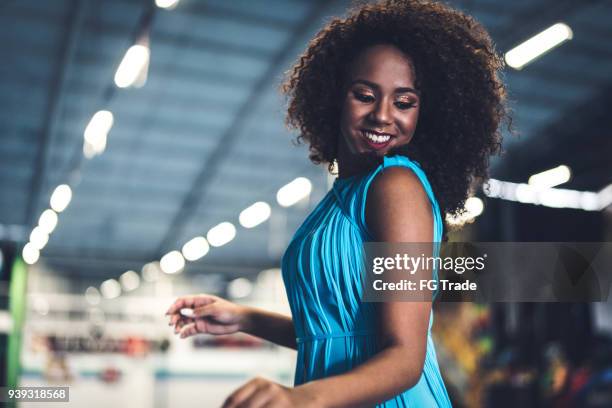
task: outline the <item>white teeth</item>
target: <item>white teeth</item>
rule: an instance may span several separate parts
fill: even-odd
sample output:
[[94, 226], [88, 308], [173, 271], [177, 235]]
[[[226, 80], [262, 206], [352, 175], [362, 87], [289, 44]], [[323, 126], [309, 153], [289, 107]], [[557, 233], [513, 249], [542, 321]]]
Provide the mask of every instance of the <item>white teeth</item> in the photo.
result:
[[390, 135], [378, 135], [370, 132], [364, 131], [364, 135], [370, 140], [376, 143], [384, 143], [388, 141], [391, 137]]

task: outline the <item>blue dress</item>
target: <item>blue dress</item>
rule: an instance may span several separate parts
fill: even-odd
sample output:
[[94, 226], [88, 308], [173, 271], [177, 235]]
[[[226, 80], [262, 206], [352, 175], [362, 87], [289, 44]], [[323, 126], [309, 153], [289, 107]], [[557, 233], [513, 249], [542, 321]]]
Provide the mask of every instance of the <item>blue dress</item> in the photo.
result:
[[[367, 190], [375, 176], [385, 168], [392, 166], [402, 166], [410, 168], [419, 178], [431, 202], [434, 216], [434, 242], [441, 242], [443, 226], [440, 211], [427, 178], [419, 165], [405, 156], [384, 157], [384, 162], [367, 174], [336, 180], [332, 188], [297, 230], [282, 258], [282, 274], [292, 313], [297, 339], [297, 364], [294, 382], [296, 386], [310, 381], [344, 373], [364, 362], [380, 350], [375, 332], [376, 324], [376, 303], [361, 302], [361, 277], [363, 242], [372, 240], [365, 223], [365, 203]], [[422, 374], [417, 384], [378, 406], [383, 407], [451, 407], [450, 401], [440, 373], [431, 334], [433, 315], [430, 315], [426, 355]]]

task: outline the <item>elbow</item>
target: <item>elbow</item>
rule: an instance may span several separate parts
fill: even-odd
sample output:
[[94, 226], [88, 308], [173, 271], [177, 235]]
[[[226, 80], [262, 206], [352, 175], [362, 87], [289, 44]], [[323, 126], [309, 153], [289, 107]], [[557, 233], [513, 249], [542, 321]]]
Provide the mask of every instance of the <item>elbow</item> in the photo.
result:
[[405, 349], [401, 349], [402, 358], [396, 361], [404, 361], [403, 367], [401, 367], [399, 377], [401, 380], [401, 384], [402, 390], [406, 390], [415, 386], [422, 378], [423, 374], [425, 359], [425, 353], [417, 353], [416, 357], [413, 353], [407, 354]]
[[406, 390], [412, 388], [417, 385], [422, 375], [422, 370], [411, 370], [405, 377], [404, 383], [403, 386], [403, 390]]
[[399, 388], [403, 391], [407, 390], [415, 386], [420, 380], [422, 376], [423, 370], [423, 365], [419, 366], [418, 364], [408, 364], [402, 368], [398, 377], [400, 380]]

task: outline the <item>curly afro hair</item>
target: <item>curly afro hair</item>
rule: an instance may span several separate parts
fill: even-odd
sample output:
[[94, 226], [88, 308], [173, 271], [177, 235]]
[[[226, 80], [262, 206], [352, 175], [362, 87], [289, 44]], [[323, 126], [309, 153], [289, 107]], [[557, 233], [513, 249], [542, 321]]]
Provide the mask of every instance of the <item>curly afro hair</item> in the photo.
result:
[[287, 126], [299, 131], [298, 142], [308, 142], [310, 151], [310, 158], [315, 164], [327, 163], [330, 171], [337, 156], [341, 111], [345, 96], [346, 78], [352, 61], [367, 47], [377, 44], [393, 45], [412, 58], [416, 75], [416, 86], [421, 94], [421, 109], [417, 129], [410, 143], [392, 152], [408, 156], [419, 163], [427, 174], [443, 214], [457, 215], [461, 213], [470, 188], [488, 177], [489, 156], [501, 152], [501, 139], [500, 124], [509, 118], [505, 100], [505, 88], [499, 76], [503, 63], [485, 29], [471, 17], [440, 3], [416, 0], [388, 0], [373, 4], [362, 5], [351, 10], [347, 18], [335, 18], [318, 33], [287, 75], [281, 89], [288, 99]]

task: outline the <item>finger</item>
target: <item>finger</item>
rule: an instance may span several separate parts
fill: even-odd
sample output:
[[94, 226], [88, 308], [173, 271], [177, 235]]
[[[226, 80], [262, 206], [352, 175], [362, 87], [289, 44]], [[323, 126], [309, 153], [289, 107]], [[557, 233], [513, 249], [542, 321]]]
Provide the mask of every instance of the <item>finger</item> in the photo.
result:
[[193, 304], [195, 300], [195, 295], [188, 295], [190, 296], [186, 296], [180, 297], [176, 300], [173, 303], [166, 311], [166, 315], [169, 315], [179, 313], [180, 309], [186, 307], [191, 307]]
[[195, 322], [184, 325], [182, 328], [179, 329], [179, 337], [181, 338], [185, 338], [194, 335], [198, 333], [197, 328]]
[[271, 393], [272, 388], [271, 388], [270, 384], [264, 384], [257, 387], [255, 391], [247, 397], [247, 399], [242, 402], [238, 405], [238, 408], [261, 408], [269, 402], [271, 402], [273, 396]]
[[174, 314], [170, 316], [168, 325], [173, 326], [175, 326], [181, 318], [182, 317], [178, 314]]
[[194, 322], [194, 320], [192, 319], [184, 318], [178, 320], [175, 326], [175, 333], [177, 333], [186, 325]]
[[216, 300], [214, 296], [205, 294], [200, 294], [198, 295], [189, 295], [178, 298], [169, 308], [166, 313], [168, 315], [172, 314], [179, 313], [181, 308], [193, 308], [205, 305], [213, 302]]
[[225, 401], [222, 408], [237, 408], [244, 402], [248, 399], [250, 395], [254, 393], [257, 389], [258, 385], [258, 381], [256, 379], [250, 381], [232, 393]]

